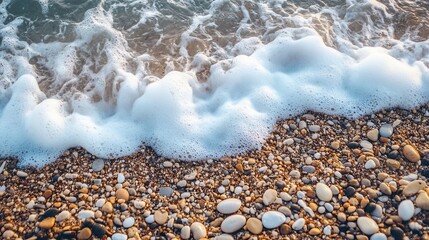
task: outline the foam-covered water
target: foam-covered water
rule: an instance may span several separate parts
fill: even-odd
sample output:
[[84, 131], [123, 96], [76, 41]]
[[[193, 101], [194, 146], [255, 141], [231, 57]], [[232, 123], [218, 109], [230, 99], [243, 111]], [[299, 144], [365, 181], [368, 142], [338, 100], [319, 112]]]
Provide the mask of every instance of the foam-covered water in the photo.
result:
[[115, 157], [130, 154], [144, 144], [152, 147], [161, 155], [185, 160], [213, 158], [236, 153], [259, 147], [277, 120], [311, 110], [341, 115], [353, 118], [385, 108], [396, 107], [411, 108], [429, 101], [429, 22], [427, 18], [429, 5], [426, 0], [409, 1], [389, 0], [311, 0], [307, 1], [279, 0], [248, 1], [244, 0], [180, 0], [88, 0], [0, 0], [0, 157], [14, 156], [20, 158], [20, 164], [40, 166], [53, 160], [68, 148], [81, 146], [99, 157]]

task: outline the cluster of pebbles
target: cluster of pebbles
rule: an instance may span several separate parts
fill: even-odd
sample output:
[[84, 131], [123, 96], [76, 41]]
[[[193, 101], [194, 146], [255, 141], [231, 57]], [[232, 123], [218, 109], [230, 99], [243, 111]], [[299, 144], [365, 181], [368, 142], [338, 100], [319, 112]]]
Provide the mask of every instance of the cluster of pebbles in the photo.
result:
[[400, 110], [384, 111], [354, 120], [314, 113], [309, 113], [296, 118], [280, 121], [261, 148], [247, 153], [220, 159], [195, 162], [185, 162], [159, 157], [147, 147], [130, 156], [113, 160], [98, 159], [82, 149], [69, 150], [55, 162], [40, 169], [27, 168], [19, 169], [15, 159], [2, 159], [0, 166], [0, 236], [4, 239], [244, 239], [293, 239], [306, 238], [335, 239], [429, 239], [429, 188], [426, 181], [429, 176], [429, 105], [412, 111]]

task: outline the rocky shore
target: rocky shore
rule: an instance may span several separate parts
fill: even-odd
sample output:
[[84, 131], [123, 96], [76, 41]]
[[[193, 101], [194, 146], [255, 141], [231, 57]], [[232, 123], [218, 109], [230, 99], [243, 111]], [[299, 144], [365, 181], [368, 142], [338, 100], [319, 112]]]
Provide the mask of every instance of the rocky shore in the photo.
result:
[[261, 149], [231, 157], [197, 162], [185, 162], [159, 157], [152, 150], [143, 147], [140, 151], [130, 156], [113, 160], [99, 159], [79, 148], [69, 150], [55, 162], [40, 169], [27, 168], [19, 169], [15, 159], [0, 159], [0, 236], [4, 239], [244, 239], [367, 239], [375, 240], [392, 239], [429, 239], [429, 190], [427, 178], [429, 174], [429, 104], [410, 111], [398, 109], [380, 112], [354, 120], [314, 113], [308, 113], [292, 119], [280, 121]]

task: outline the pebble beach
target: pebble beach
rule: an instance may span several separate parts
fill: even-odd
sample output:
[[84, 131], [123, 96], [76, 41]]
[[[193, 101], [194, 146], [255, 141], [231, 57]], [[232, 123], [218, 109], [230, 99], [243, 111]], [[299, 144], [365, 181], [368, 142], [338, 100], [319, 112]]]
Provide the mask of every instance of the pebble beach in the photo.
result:
[[113, 160], [99, 159], [80, 148], [68, 150], [56, 161], [39, 169], [17, 167], [18, 159], [0, 159], [0, 236], [4, 239], [222, 239], [368, 239], [374, 240], [393, 239], [429, 239], [429, 190], [427, 178], [429, 173], [429, 104], [413, 110], [386, 110], [354, 120], [311, 112], [289, 119], [279, 121], [261, 149], [237, 155], [197, 162], [186, 162], [160, 157], [149, 148], [143, 147], [131, 156]]

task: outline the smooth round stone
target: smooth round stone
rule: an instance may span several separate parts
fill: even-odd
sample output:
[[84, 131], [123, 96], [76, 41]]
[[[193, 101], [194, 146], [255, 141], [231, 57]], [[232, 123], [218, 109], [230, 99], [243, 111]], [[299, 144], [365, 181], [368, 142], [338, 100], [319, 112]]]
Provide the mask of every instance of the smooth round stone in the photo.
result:
[[25, 178], [29, 175], [25, 172], [23, 171], [17, 171], [17, 173], [16, 173], [18, 177]]
[[410, 145], [406, 145], [403, 149], [403, 153], [406, 159], [411, 162], [418, 162], [420, 159], [420, 155], [416, 149], [412, 146]]
[[380, 128], [380, 135], [383, 137], [389, 138], [393, 133], [393, 126], [390, 124], [383, 124]]
[[376, 163], [372, 160], [368, 160], [365, 164], [365, 169], [371, 169], [376, 167]]
[[125, 181], [125, 177], [122, 173], [118, 173], [117, 178], [118, 183], [123, 183]]
[[170, 197], [173, 194], [174, 190], [172, 188], [168, 187], [161, 187], [159, 190], [159, 194], [162, 196], [166, 197]]
[[407, 221], [411, 219], [414, 215], [414, 206], [412, 201], [410, 200], [405, 200], [401, 202], [398, 207], [398, 214], [400, 218], [404, 221]]
[[249, 218], [246, 223], [246, 229], [252, 233], [256, 235], [261, 233], [263, 229], [263, 227], [262, 223], [259, 219], [255, 218]]
[[308, 127], [311, 132], [318, 132], [320, 130], [320, 126], [318, 125], [311, 125]]
[[226, 233], [231, 233], [235, 232], [239, 230], [244, 226], [246, 222], [246, 218], [244, 216], [236, 214], [228, 217], [222, 222], [221, 227], [222, 231]]
[[71, 216], [69, 211], [65, 210], [63, 211], [59, 214], [56, 217], [56, 222], [61, 222], [68, 219]]
[[322, 183], [317, 183], [316, 188], [316, 194], [319, 199], [323, 201], [327, 202], [331, 201], [333, 194], [331, 189], [326, 184]]
[[78, 217], [79, 219], [83, 219], [94, 218], [94, 212], [90, 210], [83, 210], [78, 213]]
[[104, 225], [96, 223], [96, 224], [93, 225], [92, 228], [93, 235], [99, 238], [102, 238], [105, 234], [106, 236], [107, 231], [106, 227]]
[[92, 164], [92, 170], [95, 172], [97, 172], [101, 171], [104, 167], [104, 160], [102, 159], [97, 159], [93, 161]]
[[39, 223], [39, 227], [43, 229], [50, 229], [54, 226], [55, 222], [55, 218], [53, 217], [49, 217], [45, 219]]
[[113, 211], [113, 206], [110, 202], [106, 202], [102, 207], [101, 211], [107, 213], [112, 213]]
[[242, 204], [240, 200], [235, 198], [232, 198], [224, 200], [217, 205], [217, 210], [221, 213], [226, 214], [230, 214], [234, 213], [240, 209], [241, 205]]
[[105, 204], [106, 200], [107, 199], [102, 198], [102, 199], [97, 200], [95, 204], [96, 207], [100, 208]]
[[268, 206], [269, 205], [275, 202], [275, 201], [277, 197], [277, 191], [273, 189], [267, 189], [263, 195], [263, 203]]
[[425, 181], [420, 180], [415, 180], [411, 182], [404, 188], [403, 192], [403, 196], [404, 195], [408, 197], [414, 195], [420, 191], [421, 190], [422, 190], [427, 186]]
[[377, 224], [373, 219], [366, 217], [359, 217], [357, 221], [357, 224], [360, 230], [366, 235], [371, 235], [378, 232], [379, 230], [379, 228]]
[[11, 230], [6, 230], [2, 235], [3, 238], [8, 239], [12, 238], [15, 234], [16, 233]]
[[429, 210], [429, 197], [427, 193], [423, 191], [421, 191], [418, 196], [416, 200], [416, 206], [420, 208], [425, 210]]
[[112, 235], [112, 240], [127, 240], [128, 238], [126, 234], [116, 233]]
[[116, 198], [119, 199], [124, 199], [122, 200], [128, 201], [129, 199], [129, 193], [126, 189], [122, 188], [121, 188], [117, 190], [116, 193]]
[[369, 141], [363, 140], [360, 142], [360, 146], [363, 148], [372, 149], [373, 147], [373, 146]]
[[180, 237], [183, 239], [189, 239], [191, 236], [191, 231], [189, 226], [185, 226], [184, 227], [183, 226], [181, 230]]
[[163, 212], [158, 210], [156, 212], [155, 210], [154, 218], [156, 222], [160, 225], [162, 225], [167, 222], [168, 218], [168, 214], [167, 212]]
[[213, 239], [216, 240], [234, 240], [234, 237], [228, 234], [223, 234], [218, 236], [217, 236]]
[[135, 219], [133, 217], [130, 217], [126, 218], [123, 222], [123, 227], [128, 228], [132, 227], [135, 223]]
[[146, 205], [147, 204], [143, 201], [139, 200], [135, 200], [133, 203], [134, 207], [137, 209], [143, 209]]
[[262, 223], [265, 228], [270, 229], [276, 228], [286, 221], [286, 219], [285, 215], [280, 212], [276, 211], [269, 211], [265, 213], [264, 214], [262, 217]]
[[387, 236], [383, 233], [377, 233], [373, 235], [372, 235], [370, 239], [371, 240], [387, 240]]
[[293, 229], [297, 231], [301, 230], [304, 226], [305, 224], [305, 220], [304, 218], [300, 218], [296, 220], [292, 226], [292, 230]]
[[372, 141], [377, 141], [378, 139], [379, 131], [377, 129], [373, 129], [367, 132], [367, 138], [371, 140]]
[[92, 232], [90, 228], [86, 227], [87, 228], [84, 228], [78, 232], [77, 237], [80, 240], [86, 240], [90, 238], [92, 234]]
[[202, 239], [200, 238], [205, 238], [207, 237], [207, 233], [206, 229], [204, 225], [198, 222], [194, 222], [191, 226], [191, 230], [193, 238], [197, 240]]

